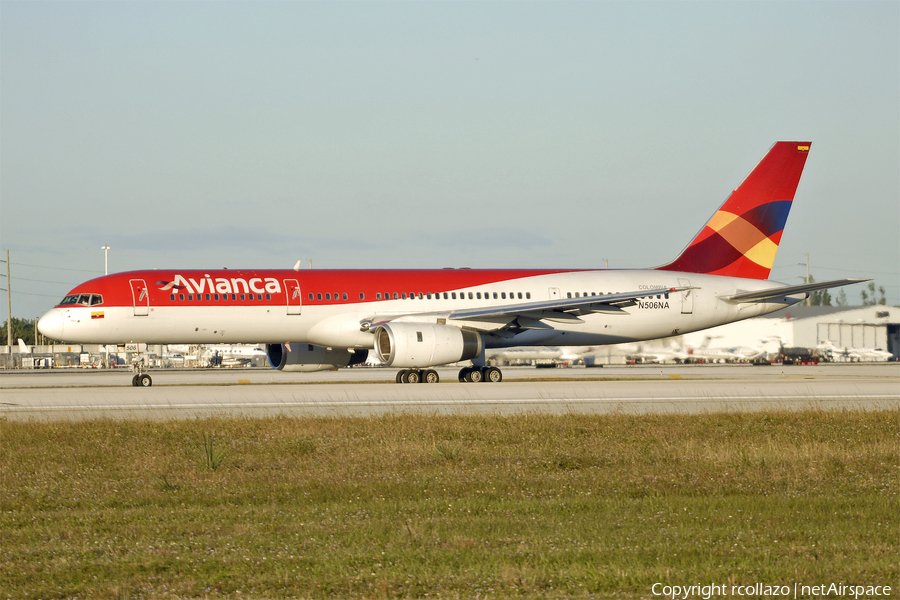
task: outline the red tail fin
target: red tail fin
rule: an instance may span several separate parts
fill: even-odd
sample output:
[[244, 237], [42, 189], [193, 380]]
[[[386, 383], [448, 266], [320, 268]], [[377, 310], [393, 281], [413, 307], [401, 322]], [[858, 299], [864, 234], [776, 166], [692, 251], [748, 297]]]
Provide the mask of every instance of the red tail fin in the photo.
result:
[[760, 279], [767, 279], [773, 264], [782, 233], [808, 154], [811, 142], [777, 142], [737, 189], [730, 196], [678, 258], [657, 269]]

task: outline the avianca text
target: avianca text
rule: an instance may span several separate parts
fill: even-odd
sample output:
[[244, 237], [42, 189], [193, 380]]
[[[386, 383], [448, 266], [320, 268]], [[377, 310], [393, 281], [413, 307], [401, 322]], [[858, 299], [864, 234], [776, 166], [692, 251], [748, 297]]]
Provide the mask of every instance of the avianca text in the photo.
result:
[[166, 284], [158, 289], [168, 291], [173, 289], [184, 290], [188, 293], [196, 294], [207, 293], [281, 293], [281, 287], [278, 280], [270, 277], [264, 278], [252, 278], [248, 280], [240, 277], [230, 278], [218, 277], [214, 278], [207, 274], [197, 280], [176, 274], [172, 282], [161, 281], [156, 284]]

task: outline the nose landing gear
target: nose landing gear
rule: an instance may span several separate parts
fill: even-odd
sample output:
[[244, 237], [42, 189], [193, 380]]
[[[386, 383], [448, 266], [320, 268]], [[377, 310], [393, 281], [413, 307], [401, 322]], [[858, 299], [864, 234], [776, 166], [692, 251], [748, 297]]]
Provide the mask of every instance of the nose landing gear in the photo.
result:
[[145, 373], [146, 368], [144, 364], [143, 357], [133, 359], [132, 363], [133, 369], [137, 372], [132, 379], [132, 387], [148, 387], [152, 386], [152, 380], [149, 374]]

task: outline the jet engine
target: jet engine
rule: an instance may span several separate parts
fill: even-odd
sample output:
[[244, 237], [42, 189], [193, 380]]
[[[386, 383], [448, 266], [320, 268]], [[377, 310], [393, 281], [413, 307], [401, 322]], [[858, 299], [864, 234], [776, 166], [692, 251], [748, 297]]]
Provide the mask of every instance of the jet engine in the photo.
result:
[[292, 372], [311, 372], [331, 369], [364, 363], [368, 356], [368, 350], [357, 350], [342, 348], [336, 348], [332, 349], [305, 343], [293, 343], [287, 344], [266, 344], [266, 354], [269, 364], [275, 369]]
[[484, 349], [480, 333], [451, 326], [433, 323], [395, 322], [378, 326], [374, 331], [376, 355], [386, 366], [416, 368], [441, 365], [471, 359], [480, 355]]

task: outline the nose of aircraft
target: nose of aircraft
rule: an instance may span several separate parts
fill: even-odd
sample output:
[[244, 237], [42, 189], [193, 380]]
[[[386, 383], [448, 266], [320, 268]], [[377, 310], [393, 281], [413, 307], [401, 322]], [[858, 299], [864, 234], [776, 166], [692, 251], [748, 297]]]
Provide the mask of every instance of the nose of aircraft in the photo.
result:
[[51, 309], [40, 318], [38, 322], [38, 330], [45, 336], [51, 339], [59, 340], [63, 339], [64, 319], [62, 312], [57, 309]]

